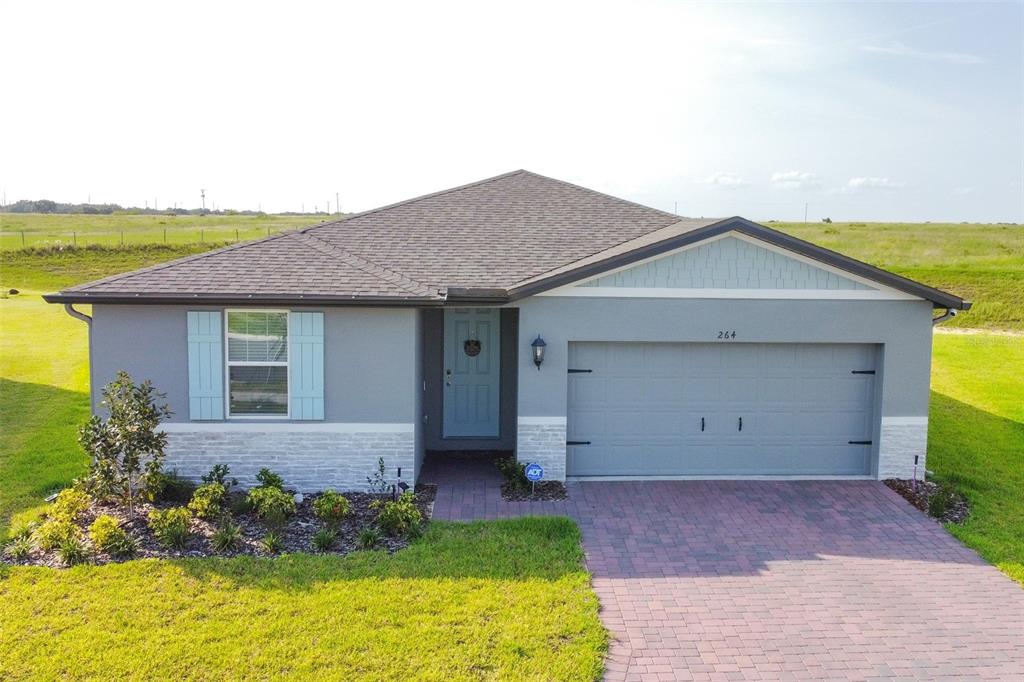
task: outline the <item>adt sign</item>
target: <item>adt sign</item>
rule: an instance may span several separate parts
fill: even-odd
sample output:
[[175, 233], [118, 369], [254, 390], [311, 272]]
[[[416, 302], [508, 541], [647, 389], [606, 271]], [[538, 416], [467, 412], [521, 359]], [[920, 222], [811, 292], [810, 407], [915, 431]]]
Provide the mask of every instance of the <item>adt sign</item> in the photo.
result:
[[540, 481], [543, 477], [544, 473], [543, 467], [541, 465], [534, 463], [530, 463], [525, 468], [525, 475], [528, 480], [532, 482]]

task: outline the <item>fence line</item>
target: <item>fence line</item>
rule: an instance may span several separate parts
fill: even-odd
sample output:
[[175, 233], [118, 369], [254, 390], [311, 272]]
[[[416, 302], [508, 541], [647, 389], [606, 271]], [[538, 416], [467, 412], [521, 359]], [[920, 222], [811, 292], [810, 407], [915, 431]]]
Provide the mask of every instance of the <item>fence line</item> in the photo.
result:
[[70, 246], [83, 247], [95, 245], [106, 246], [129, 246], [156, 244], [182, 244], [239, 242], [271, 236], [276, 233], [296, 229], [291, 227], [253, 226], [249, 227], [197, 228], [193, 229], [143, 228], [136, 230], [82, 231], [78, 230], [42, 232], [24, 230], [10, 231], [0, 231], [0, 250], [13, 250], [37, 247]]

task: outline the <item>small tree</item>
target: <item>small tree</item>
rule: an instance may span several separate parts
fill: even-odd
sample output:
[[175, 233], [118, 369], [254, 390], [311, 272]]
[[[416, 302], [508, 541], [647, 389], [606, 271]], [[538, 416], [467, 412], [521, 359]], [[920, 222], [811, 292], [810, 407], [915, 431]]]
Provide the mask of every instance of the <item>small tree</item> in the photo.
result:
[[94, 415], [79, 431], [79, 443], [92, 457], [89, 478], [90, 489], [98, 496], [117, 496], [124, 500], [128, 508], [130, 518], [134, 518], [134, 502], [141, 488], [149, 481], [154, 481], [161, 473], [167, 439], [166, 434], [156, 430], [161, 421], [172, 414], [168, 405], [157, 405], [157, 401], [165, 399], [165, 395], [157, 392], [148, 380], [136, 385], [126, 372], [120, 371], [113, 382], [104, 387], [102, 404], [109, 410], [106, 420]]

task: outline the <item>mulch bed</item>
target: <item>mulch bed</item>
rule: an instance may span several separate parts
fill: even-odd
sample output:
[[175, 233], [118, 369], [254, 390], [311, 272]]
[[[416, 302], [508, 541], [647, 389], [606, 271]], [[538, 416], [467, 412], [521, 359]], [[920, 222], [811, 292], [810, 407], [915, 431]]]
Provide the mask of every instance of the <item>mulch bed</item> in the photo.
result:
[[[92, 549], [88, 539], [88, 528], [99, 515], [106, 514], [119, 519], [122, 528], [139, 540], [139, 552], [131, 559], [148, 558], [196, 558], [216, 556], [270, 556], [259, 543], [269, 530], [252, 512], [232, 514], [232, 521], [240, 527], [243, 538], [237, 550], [221, 553], [214, 552], [210, 540], [216, 528], [212, 522], [194, 517], [190, 526], [191, 536], [183, 548], [175, 549], [161, 545], [150, 530], [146, 520], [149, 512], [154, 509], [164, 509], [182, 505], [178, 503], [136, 504], [134, 519], [129, 520], [127, 510], [117, 504], [93, 502], [80, 522], [86, 544]], [[358, 549], [357, 542], [360, 531], [376, 522], [377, 510], [371, 508], [369, 503], [383, 496], [364, 493], [344, 493], [350, 504], [350, 512], [338, 529], [334, 545], [326, 554], [344, 555]], [[311, 543], [312, 536], [324, 526], [313, 510], [313, 501], [318, 495], [308, 494], [296, 506], [296, 512], [279, 532], [282, 540], [282, 553], [303, 552], [316, 552]], [[65, 567], [56, 551], [44, 552], [35, 547], [27, 558], [18, 561], [3, 556], [0, 560], [10, 564]], [[416, 503], [426, 523], [430, 518], [436, 493], [436, 486], [428, 484], [416, 486]], [[382, 535], [376, 548], [394, 552], [407, 546], [408, 538]], [[93, 550], [88, 563], [97, 564], [116, 563], [126, 560]], [[232, 492], [232, 497], [244, 496], [244, 492]]]
[[524, 488], [505, 480], [501, 488], [503, 499], [510, 501], [553, 501], [564, 500], [568, 498], [567, 490], [563, 482], [553, 481], [543, 481], [537, 483], [535, 493], [531, 487]]
[[932, 517], [943, 523], [962, 524], [968, 517], [970, 512], [969, 503], [965, 497], [937, 483], [928, 481], [916, 481], [905, 479], [888, 479], [884, 481], [885, 485], [900, 495], [916, 508], [929, 515], [929, 499], [940, 492], [945, 491], [951, 495], [951, 500], [941, 517]]

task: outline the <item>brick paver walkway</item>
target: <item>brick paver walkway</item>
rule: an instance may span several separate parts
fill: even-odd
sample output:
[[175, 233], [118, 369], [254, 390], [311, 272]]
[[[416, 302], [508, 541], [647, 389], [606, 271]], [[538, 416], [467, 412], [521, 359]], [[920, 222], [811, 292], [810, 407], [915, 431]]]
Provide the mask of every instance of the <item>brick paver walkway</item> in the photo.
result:
[[691, 481], [570, 484], [568, 502], [507, 503], [500, 496], [500, 478], [490, 463], [434, 458], [429, 460], [420, 480], [439, 484], [434, 518], [464, 520], [536, 514], [569, 515], [579, 523], [603, 621], [613, 638], [606, 666], [608, 680], [965, 679], [1024, 679], [1024, 590], [878, 482], [757, 482]]

